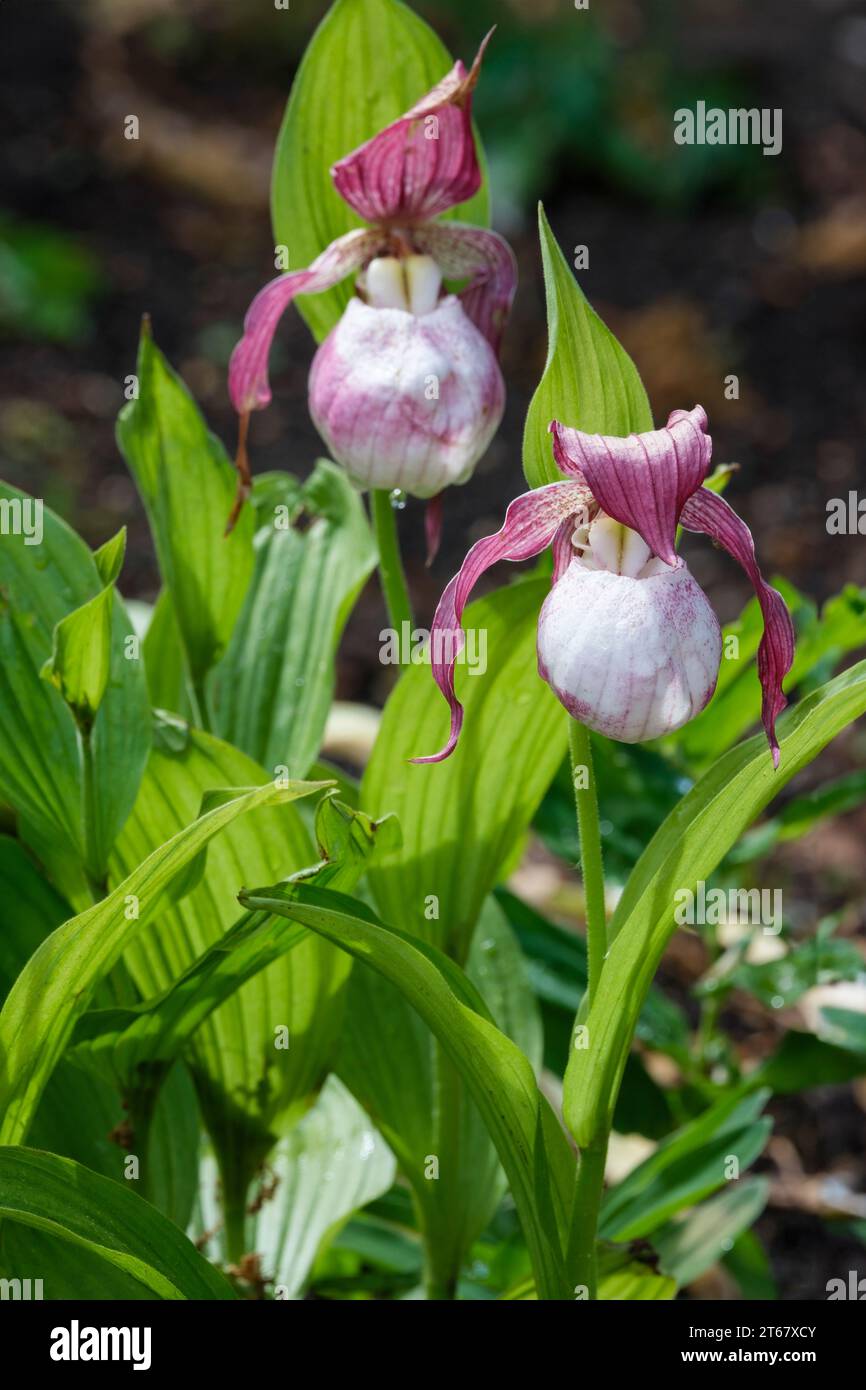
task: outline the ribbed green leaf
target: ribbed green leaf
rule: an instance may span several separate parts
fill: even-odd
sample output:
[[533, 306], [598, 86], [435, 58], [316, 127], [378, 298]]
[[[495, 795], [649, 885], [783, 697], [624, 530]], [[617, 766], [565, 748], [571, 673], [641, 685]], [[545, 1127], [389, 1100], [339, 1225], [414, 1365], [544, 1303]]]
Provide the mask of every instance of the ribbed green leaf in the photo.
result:
[[[39, 675], [51, 655], [55, 628], [63, 619], [99, 594], [105, 586], [93, 555], [83, 541], [47, 508], [42, 507], [43, 533], [40, 545], [27, 545], [25, 535], [8, 534], [0, 547], [0, 793], [22, 816], [29, 839], [59, 855], [64, 853], [82, 861], [85, 854], [82, 820], [80, 752], [74, 721], [59, 692]], [[132, 630], [121, 602], [115, 602], [111, 628], [111, 660], [107, 686], [93, 729], [95, 843], [107, 851], [133, 804], [150, 743], [146, 688], [141, 660], [129, 659]], [[19, 509], [33, 502], [15, 489], [0, 483], [0, 502]]]
[[270, 770], [287, 766], [291, 775], [305, 775], [317, 755], [334, 688], [334, 655], [345, 621], [377, 557], [360, 498], [341, 469], [326, 460], [319, 460], [312, 475], [302, 484], [288, 474], [271, 474], [257, 480], [253, 494], [256, 512], [255, 571], [227, 653], [214, 673], [210, 694], [216, 731]]
[[[263, 913], [245, 913], [161, 994], [130, 1007], [92, 1010], [79, 1019], [71, 1043], [74, 1058], [99, 1068], [127, 1092], [138, 1086], [155, 1086], [214, 1010], [252, 978], [307, 937], [306, 929]], [[298, 875], [306, 880], [351, 892], [372, 855], [400, 836], [394, 819], [376, 823], [327, 796], [317, 807], [317, 839], [323, 861]]]
[[448, 710], [426, 664], [408, 669], [389, 698], [362, 787], [362, 802], [371, 815], [395, 811], [403, 833], [403, 848], [370, 872], [370, 884], [385, 919], [464, 958], [480, 909], [518, 845], [566, 750], [568, 721], [548, 686], [538, 677], [535, 653], [537, 618], [546, 593], [544, 581], [530, 578], [495, 592], [466, 609], [464, 624], [480, 658], [486, 648], [486, 671], [458, 664], [456, 688], [467, 710], [460, 742], [452, 757], [442, 764], [412, 765], [407, 759], [436, 751], [446, 741]]
[[[431, 1287], [453, 1284], [467, 1251], [495, 1211], [506, 1183], [491, 1137], [457, 1069], [397, 989], [368, 968], [353, 970], [337, 1071], [388, 1139], [412, 1188], [425, 1241]], [[539, 1011], [527, 979], [519, 947], [497, 903], [491, 897], [483, 908], [467, 962], [467, 975], [480, 992], [497, 1026], [523, 1051], [536, 1071], [540, 1070], [542, 1041]], [[438, 1176], [431, 1176], [430, 1156], [438, 1161]]]
[[[397, 0], [336, 0], [313, 36], [296, 75], [276, 147], [272, 179], [272, 217], [276, 245], [288, 247], [290, 270], [308, 266], [333, 240], [362, 223], [334, 189], [328, 172], [332, 165], [413, 106], [452, 67], [452, 59], [437, 36], [422, 19]], [[296, 304], [319, 342], [337, 322], [351, 294], [350, 280], [321, 295], [299, 297]], [[446, 215], [478, 225], [487, 224], [487, 188], [483, 185], [473, 199]], [[468, 66], [474, 54], [462, 55]]]
[[0, 1277], [25, 1280], [34, 1278], [34, 1271], [43, 1271], [43, 1295], [46, 1300], [122, 1300], [151, 1301], [158, 1300], [159, 1296], [128, 1272], [108, 1262], [92, 1250], [57, 1236], [48, 1231], [7, 1219], [0, 1223]]
[[[349, 963], [342, 954], [311, 936], [236, 988], [213, 1010], [216, 997], [195, 998], [195, 976], [186, 977], [212, 951], [198, 980], [215, 979], [218, 993], [231, 974], [231, 957], [219, 958], [226, 934], [238, 920], [237, 892], [244, 883], [278, 880], [310, 865], [316, 855], [307, 832], [293, 808], [265, 809], [231, 828], [208, 852], [206, 870], [179, 900], [163, 903], [163, 910], [132, 944], [124, 959], [145, 1001], [179, 988], [165, 1014], [155, 1016], [156, 1034], [177, 1005], [186, 1004], [189, 977], [193, 979], [189, 1021], [197, 1024], [187, 1055], [196, 1084], [203, 1116], [223, 1165], [237, 1165], [236, 1177], [223, 1176], [230, 1187], [244, 1187], [271, 1145], [307, 1108], [327, 1073], [339, 1030]], [[186, 742], [154, 749], [136, 806], [117, 844], [112, 866], [112, 880], [118, 879], [190, 818], [206, 793], [214, 788], [246, 784], [265, 774], [242, 752], [211, 736], [187, 730]], [[143, 1022], [144, 1038], [133, 1034], [131, 1060], [147, 1049], [149, 1023]], [[173, 1024], [185, 1029], [183, 1007], [165, 1034], [170, 1047]], [[252, 937], [250, 950], [271, 949], [267, 938]], [[288, 1029], [287, 1047], [278, 1031]]]
[[[313, 1108], [270, 1154], [246, 1224], [245, 1249], [257, 1251], [273, 1297], [288, 1299], [299, 1297], [321, 1246], [332, 1238], [352, 1213], [388, 1190], [394, 1181], [395, 1165], [393, 1155], [360, 1106], [336, 1077], [330, 1076]], [[201, 1186], [203, 1207], [198, 1225], [202, 1231], [214, 1231], [219, 1225], [219, 1209], [210, 1196], [214, 1191], [212, 1165], [205, 1166]], [[205, 1247], [212, 1257], [220, 1244], [219, 1232]]]
[[450, 959], [422, 941], [384, 925], [362, 903], [331, 891], [297, 886], [241, 895], [247, 906], [282, 913], [310, 927], [372, 967], [400, 989], [434, 1033], [468, 1087], [494, 1141], [506, 1172], [531, 1254], [538, 1288], [544, 1298], [570, 1297], [571, 1291], [562, 1248], [570, 1208], [574, 1173], [573, 1156], [549, 1105], [538, 1089], [528, 1058], [491, 1022], [485, 1003], [466, 975]]
[[235, 492], [235, 472], [220, 441], [210, 432], [188, 390], [156, 347], [145, 322], [140, 341], [138, 361], [139, 396], [124, 407], [117, 424], [117, 441], [137, 484], [148, 515], [164, 584], [170, 592], [192, 687], [199, 695], [206, 674], [227, 646], [253, 570], [252, 532], [254, 519], [246, 507], [230, 536], [223, 536]]
[[6, 1143], [19, 1143], [26, 1133], [47, 1080], [63, 1052], [77, 1016], [85, 1010], [96, 985], [113, 966], [134, 935], [159, 909], [165, 892], [175, 878], [219, 831], [245, 812], [285, 802], [318, 790], [323, 784], [295, 783], [279, 789], [273, 783], [245, 790], [236, 788], [232, 796], [199, 818], [183, 825], [175, 834], [135, 861], [137, 866], [106, 898], [56, 929], [35, 952], [13, 986], [0, 1014], [0, 1139]]
[[525, 427], [523, 446], [523, 470], [531, 488], [563, 479], [553, 460], [549, 428], [551, 420], [585, 431], [621, 435], [653, 429], [652, 416], [646, 394], [633, 362], [586, 300], [553, 235], [543, 209], [539, 205], [539, 227], [546, 292], [549, 342], [546, 367], [531, 401]]
[[157, 708], [189, 718], [190, 710], [185, 685], [184, 654], [170, 591], [163, 587], [149, 616], [142, 646], [151, 704]]
[[15, 1221], [48, 1232], [100, 1256], [163, 1299], [231, 1299], [235, 1296], [229, 1284], [172, 1222], [130, 1190], [67, 1159], [33, 1149], [14, 1147], [0, 1149], [0, 1214]]
[[[64, 1056], [49, 1078], [29, 1131], [31, 1146], [66, 1156], [110, 1177], [123, 1180], [124, 1151], [111, 1137], [126, 1117], [116, 1088], [91, 1072], [87, 1072]], [[0, 836], [0, 1003], [35, 950], [69, 915], [69, 907], [39, 873], [33, 861], [19, 842]], [[146, 1165], [153, 1180], [147, 1196], [179, 1225], [185, 1225], [193, 1202], [199, 1128], [197, 1108], [187, 1073], [176, 1067], [161, 1096], [154, 1119]]]
[[632, 1256], [627, 1248], [622, 1250], [601, 1251], [599, 1255], [598, 1285], [598, 1298], [602, 1301], [666, 1301], [674, 1298], [676, 1293], [676, 1282], [640, 1259]]

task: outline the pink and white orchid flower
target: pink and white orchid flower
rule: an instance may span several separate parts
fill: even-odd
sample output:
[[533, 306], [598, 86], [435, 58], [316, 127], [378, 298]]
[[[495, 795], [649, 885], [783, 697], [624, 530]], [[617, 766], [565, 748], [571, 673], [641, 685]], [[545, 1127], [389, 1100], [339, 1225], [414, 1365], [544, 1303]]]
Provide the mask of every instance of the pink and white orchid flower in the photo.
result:
[[[471, 101], [488, 35], [468, 72], [461, 61], [407, 113], [331, 168], [335, 189], [367, 225], [335, 240], [308, 268], [279, 276], [259, 291], [246, 316], [243, 337], [234, 349], [229, 370], [229, 392], [240, 419], [238, 457], [239, 489], [231, 526], [251, 487], [245, 440], [250, 413], [270, 403], [267, 362], [278, 320], [296, 295], [323, 292], [357, 271], [356, 292], [341, 319], [316, 352], [309, 378], [309, 403], [312, 416], [332, 455], [359, 486], [398, 490], [431, 500], [447, 485], [465, 483], [500, 423], [506, 393], [496, 354], [516, 287], [516, 264], [510, 246], [493, 231], [433, 219], [474, 195], [482, 182], [471, 122]], [[443, 278], [469, 281], [457, 296], [444, 293]], [[439, 508], [432, 507], [428, 537], [435, 543]]]
[[477, 542], [442, 595], [431, 628], [434, 676], [451, 709], [449, 742], [439, 753], [412, 761], [438, 762], [452, 754], [461, 730], [463, 710], [454, 692], [454, 665], [465, 638], [460, 625], [464, 607], [479, 576], [498, 560], [524, 561], [552, 545], [554, 557], [553, 586], [538, 616], [538, 670], [569, 713], [592, 729], [622, 742], [641, 742], [674, 730], [701, 712], [714, 692], [721, 658], [721, 634], [715, 613], [675, 549], [676, 526], [707, 534], [741, 564], [754, 586], [765, 624], [756, 662], [763, 693], [762, 720], [776, 767], [780, 757], [774, 722], [787, 702], [781, 686], [794, 658], [794, 629], [782, 596], [762, 579], [750, 530], [722, 497], [702, 486], [712, 457], [706, 413], [699, 407], [672, 412], [665, 428], [623, 438], [589, 434], [552, 422], [554, 458], [567, 479], [522, 495], [509, 505], [501, 531]]

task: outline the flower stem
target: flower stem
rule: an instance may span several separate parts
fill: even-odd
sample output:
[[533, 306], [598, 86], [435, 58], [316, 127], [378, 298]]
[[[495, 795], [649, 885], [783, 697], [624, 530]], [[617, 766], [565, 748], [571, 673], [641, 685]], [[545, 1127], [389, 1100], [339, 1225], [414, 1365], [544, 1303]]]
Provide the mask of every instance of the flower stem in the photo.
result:
[[404, 630], [402, 625], [408, 622], [410, 635], [413, 624], [413, 615], [400, 553], [395, 513], [387, 490], [372, 490], [370, 495], [372, 520], [379, 554], [379, 571], [381, 585], [391, 625], [400, 641]]
[[599, 1213], [603, 1189], [608, 1136], [605, 1134], [590, 1146], [581, 1150], [574, 1195], [574, 1205], [570, 1239], [569, 1266], [577, 1288], [586, 1291], [584, 1296], [593, 1301], [598, 1297], [597, 1233]]
[[81, 806], [83, 837], [83, 862], [89, 890], [95, 902], [104, 897], [107, 891], [100, 836], [100, 826], [91, 729], [78, 724], [77, 732], [81, 777]]
[[[587, 992], [582, 1014], [591, 1008], [607, 951], [607, 935], [603, 862], [597, 792], [589, 731], [582, 723], [572, 719], [570, 723], [570, 746], [580, 846], [581, 867], [584, 889], [587, 949]], [[595, 1300], [598, 1295], [597, 1253], [597, 1231], [609, 1134], [603, 1131], [580, 1152], [575, 1189], [568, 1262], [576, 1285], [587, 1299]]]
[[588, 1006], [592, 1004], [607, 950], [607, 938], [603, 864], [598, 805], [589, 732], [583, 724], [573, 719], [570, 723], [570, 743], [581, 857], [581, 869], [584, 887], [588, 968]]

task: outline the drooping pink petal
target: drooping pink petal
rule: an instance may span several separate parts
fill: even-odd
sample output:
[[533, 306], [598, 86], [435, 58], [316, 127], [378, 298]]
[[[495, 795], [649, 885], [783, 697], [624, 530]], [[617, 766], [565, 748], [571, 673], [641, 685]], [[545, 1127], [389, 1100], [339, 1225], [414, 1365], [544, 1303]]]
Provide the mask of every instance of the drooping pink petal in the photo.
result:
[[267, 368], [270, 349], [279, 319], [292, 300], [300, 293], [319, 293], [335, 285], [374, 256], [384, 243], [383, 233], [367, 229], [356, 229], [335, 241], [306, 269], [280, 275], [266, 285], [255, 297], [246, 315], [243, 336], [234, 349], [229, 366], [229, 391], [235, 409], [241, 414], [266, 407], [271, 399]]
[[330, 171], [336, 189], [359, 216], [369, 223], [409, 223], [430, 219], [473, 196], [481, 182], [471, 118], [471, 96], [490, 34], [486, 36], [468, 73], [461, 61], [424, 97], [404, 115], [334, 165]]
[[440, 547], [442, 525], [443, 503], [443, 493], [439, 492], [428, 500], [425, 509], [425, 535], [427, 551], [425, 565], [429, 568], [433, 563]]
[[705, 533], [722, 546], [744, 569], [754, 586], [764, 619], [764, 633], [758, 650], [757, 663], [762, 689], [762, 721], [772, 753], [774, 766], [778, 768], [780, 752], [775, 733], [775, 720], [788, 703], [782, 689], [782, 683], [793, 662], [795, 639], [792, 621], [783, 597], [764, 581], [756, 559], [754, 542], [750, 530], [722, 497], [702, 487], [692, 495], [684, 505], [680, 519], [682, 525], [692, 531]]
[[657, 556], [670, 565], [676, 562], [675, 542], [676, 530], [685, 501], [700, 487], [708, 471], [712, 448], [711, 438], [706, 432], [707, 416], [699, 405], [688, 412], [679, 409], [671, 414], [664, 429], [623, 437], [588, 434], [553, 421], [551, 425], [555, 461], [565, 474], [585, 478], [603, 512], [639, 533]]
[[522, 495], [509, 505], [503, 526], [496, 534], [479, 540], [470, 550], [459, 572], [448, 584], [436, 609], [430, 635], [432, 669], [434, 678], [448, 701], [451, 713], [450, 733], [445, 747], [438, 753], [411, 759], [416, 763], [430, 763], [442, 761], [454, 751], [462, 725], [463, 709], [455, 694], [454, 679], [455, 664], [465, 640], [461, 625], [462, 614], [471, 592], [480, 575], [499, 560], [520, 561], [533, 557], [550, 544], [564, 520], [581, 509], [589, 500], [587, 491], [581, 484], [565, 482], [552, 484]]
[[508, 243], [496, 233], [464, 224], [438, 222], [417, 228], [412, 235], [417, 249], [433, 256], [446, 278], [470, 277], [470, 281], [459, 297], [468, 316], [498, 352], [500, 343], [517, 286], [517, 267], [515, 257]]

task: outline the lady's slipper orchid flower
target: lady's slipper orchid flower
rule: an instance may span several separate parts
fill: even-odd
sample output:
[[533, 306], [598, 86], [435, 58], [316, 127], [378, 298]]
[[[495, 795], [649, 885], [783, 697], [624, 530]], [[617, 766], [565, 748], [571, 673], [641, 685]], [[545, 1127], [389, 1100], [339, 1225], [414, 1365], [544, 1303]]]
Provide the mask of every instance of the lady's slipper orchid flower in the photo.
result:
[[763, 693], [762, 719], [776, 767], [780, 756], [774, 722], [787, 702], [780, 687], [795, 655], [793, 626], [782, 596], [762, 579], [750, 531], [722, 497], [703, 487], [712, 452], [706, 414], [700, 406], [672, 413], [664, 429], [621, 438], [588, 434], [552, 422], [554, 458], [567, 479], [524, 494], [509, 505], [501, 531], [476, 543], [441, 597], [432, 625], [433, 673], [451, 708], [451, 735], [441, 753], [413, 760], [432, 763], [448, 757], [457, 743], [464, 713], [454, 690], [454, 664], [465, 639], [459, 622], [478, 576], [499, 560], [526, 560], [552, 545], [554, 556], [553, 586], [540, 611], [537, 644], [539, 672], [568, 711], [588, 727], [624, 743], [651, 739], [680, 727], [702, 710], [714, 693], [721, 657], [720, 626], [705, 596], [674, 549], [677, 525], [711, 536], [741, 564], [754, 585], [765, 623], [756, 663]]
[[[501, 420], [505, 391], [496, 353], [516, 287], [516, 264], [509, 245], [493, 231], [432, 219], [474, 195], [482, 182], [471, 123], [471, 100], [487, 38], [468, 73], [461, 61], [414, 108], [332, 167], [331, 176], [338, 193], [367, 225], [337, 239], [306, 269], [278, 276], [256, 296], [246, 316], [244, 333], [231, 358], [228, 389], [240, 419], [238, 458], [239, 488], [231, 526], [251, 487], [245, 440], [250, 413], [271, 401], [266, 362], [279, 318], [296, 295], [323, 292], [357, 271], [356, 292], [341, 319], [318, 349], [309, 376], [310, 413], [333, 455], [360, 487], [397, 489], [425, 499], [435, 498], [446, 485], [466, 482]], [[443, 278], [469, 281], [456, 297], [443, 291]], [[428, 534], [434, 541], [438, 511], [434, 505]]]

